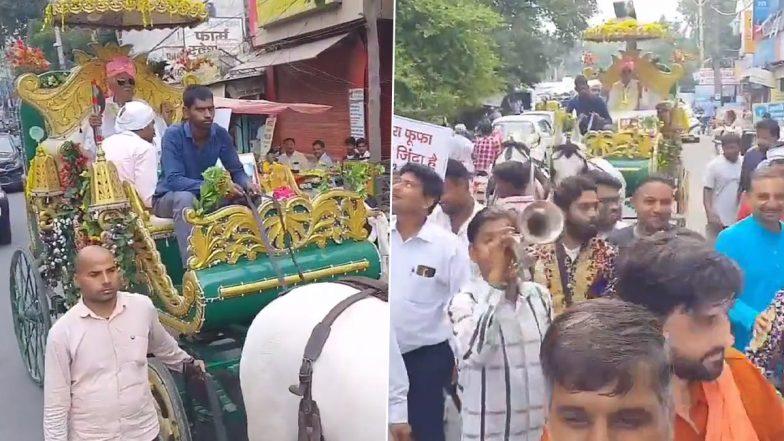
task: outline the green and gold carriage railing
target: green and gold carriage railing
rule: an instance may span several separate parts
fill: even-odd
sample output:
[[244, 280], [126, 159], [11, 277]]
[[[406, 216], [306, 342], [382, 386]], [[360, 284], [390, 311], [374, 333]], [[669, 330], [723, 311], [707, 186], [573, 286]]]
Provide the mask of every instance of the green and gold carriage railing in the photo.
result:
[[[365, 275], [377, 278], [380, 273], [380, 259], [376, 246], [366, 240], [368, 236], [367, 219], [369, 214], [363, 200], [357, 193], [341, 190], [331, 190], [311, 198], [301, 193], [285, 201], [263, 203], [258, 211], [269, 237], [268, 243], [263, 238], [251, 209], [244, 206], [230, 206], [202, 216], [191, 210], [185, 213], [186, 220], [193, 226], [188, 263], [183, 273], [179, 256], [166, 258], [160, 251], [172, 242], [171, 225], [150, 215], [131, 186], [122, 184], [113, 165], [100, 153], [90, 169], [90, 188], [87, 215], [99, 228], [98, 236], [114, 231], [121, 224], [132, 230], [132, 267], [134, 288], [151, 296], [158, 309], [162, 322], [180, 333], [192, 334], [250, 322], [258, 311], [271, 301], [288, 285], [328, 280], [348, 275]], [[38, 223], [45, 224], [48, 213], [58, 210], [57, 167], [52, 157], [41, 150], [33, 162], [30, 192]], [[270, 265], [268, 253], [280, 256], [283, 283]]]

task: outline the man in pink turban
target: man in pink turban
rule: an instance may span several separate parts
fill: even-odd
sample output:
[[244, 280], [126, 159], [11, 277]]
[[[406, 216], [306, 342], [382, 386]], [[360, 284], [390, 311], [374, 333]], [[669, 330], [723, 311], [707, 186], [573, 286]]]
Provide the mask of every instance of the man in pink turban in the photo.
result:
[[625, 61], [621, 67], [621, 79], [614, 84], [609, 93], [608, 105], [610, 112], [629, 111], [639, 110], [641, 93], [640, 82], [633, 77], [635, 66], [634, 61]]
[[[135, 98], [137, 73], [135, 63], [130, 57], [122, 55], [114, 58], [106, 64], [106, 84], [108, 91], [105, 101], [105, 108], [102, 114], [93, 113], [82, 126], [84, 137], [82, 148], [90, 158], [94, 158], [96, 150], [95, 137], [95, 130], [99, 128], [103, 140], [116, 133], [115, 124], [118, 113], [125, 104], [134, 100], [141, 101]], [[156, 151], [160, 154], [160, 144], [161, 138], [171, 119], [173, 107], [167, 103], [161, 107], [161, 115], [156, 115], [155, 122], [155, 130], [156, 134], [153, 143], [156, 147]]]

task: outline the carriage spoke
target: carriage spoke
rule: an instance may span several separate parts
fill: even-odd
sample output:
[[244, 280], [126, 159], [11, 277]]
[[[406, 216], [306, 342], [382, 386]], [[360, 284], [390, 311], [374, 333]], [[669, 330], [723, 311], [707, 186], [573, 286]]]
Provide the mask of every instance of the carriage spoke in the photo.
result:
[[15, 331], [20, 352], [25, 366], [33, 381], [39, 384], [43, 381], [46, 337], [50, 323], [49, 306], [44, 290], [46, 289], [40, 276], [39, 270], [34, 261], [25, 251], [17, 250], [12, 259], [12, 267], [10, 272], [11, 306]]

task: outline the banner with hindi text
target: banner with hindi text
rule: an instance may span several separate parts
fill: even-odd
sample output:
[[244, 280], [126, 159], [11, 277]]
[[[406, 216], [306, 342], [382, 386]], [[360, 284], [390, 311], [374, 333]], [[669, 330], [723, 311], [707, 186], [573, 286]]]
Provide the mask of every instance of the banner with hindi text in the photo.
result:
[[393, 171], [398, 169], [407, 163], [412, 162], [426, 165], [432, 168], [444, 179], [448, 160], [450, 144], [453, 134], [453, 129], [394, 115], [393, 120], [393, 131], [392, 135], [393, 147], [392, 152], [393, 156], [392, 161]]

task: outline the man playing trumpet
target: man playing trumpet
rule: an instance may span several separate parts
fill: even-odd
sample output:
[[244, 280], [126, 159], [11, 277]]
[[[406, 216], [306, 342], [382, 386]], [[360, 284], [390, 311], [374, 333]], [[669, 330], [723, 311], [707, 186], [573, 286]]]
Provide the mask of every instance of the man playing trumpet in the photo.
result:
[[553, 201], [562, 211], [565, 219], [565, 227], [562, 235], [555, 242], [535, 245], [530, 248], [530, 253], [535, 260], [532, 277], [533, 281], [546, 286], [552, 295], [555, 314], [559, 313], [574, 303], [588, 299], [613, 295], [616, 282], [614, 272], [617, 248], [605, 240], [598, 237], [597, 223], [599, 204], [596, 184], [587, 176], [577, 175], [563, 180], [554, 192]]
[[459, 382], [463, 386], [462, 405], [463, 439], [475, 439], [481, 441], [538, 441], [544, 428], [546, 399], [543, 375], [539, 363], [539, 351], [542, 339], [552, 319], [552, 305], [549, 292], [542, 285], [523, 281], [517, 218], [514, 212], [497, 207], [480, 210], [468, 225], [469, 255], [479, 269], [479, 273], [452, 298], [447, 309], [456, 342], [459, 365]]

